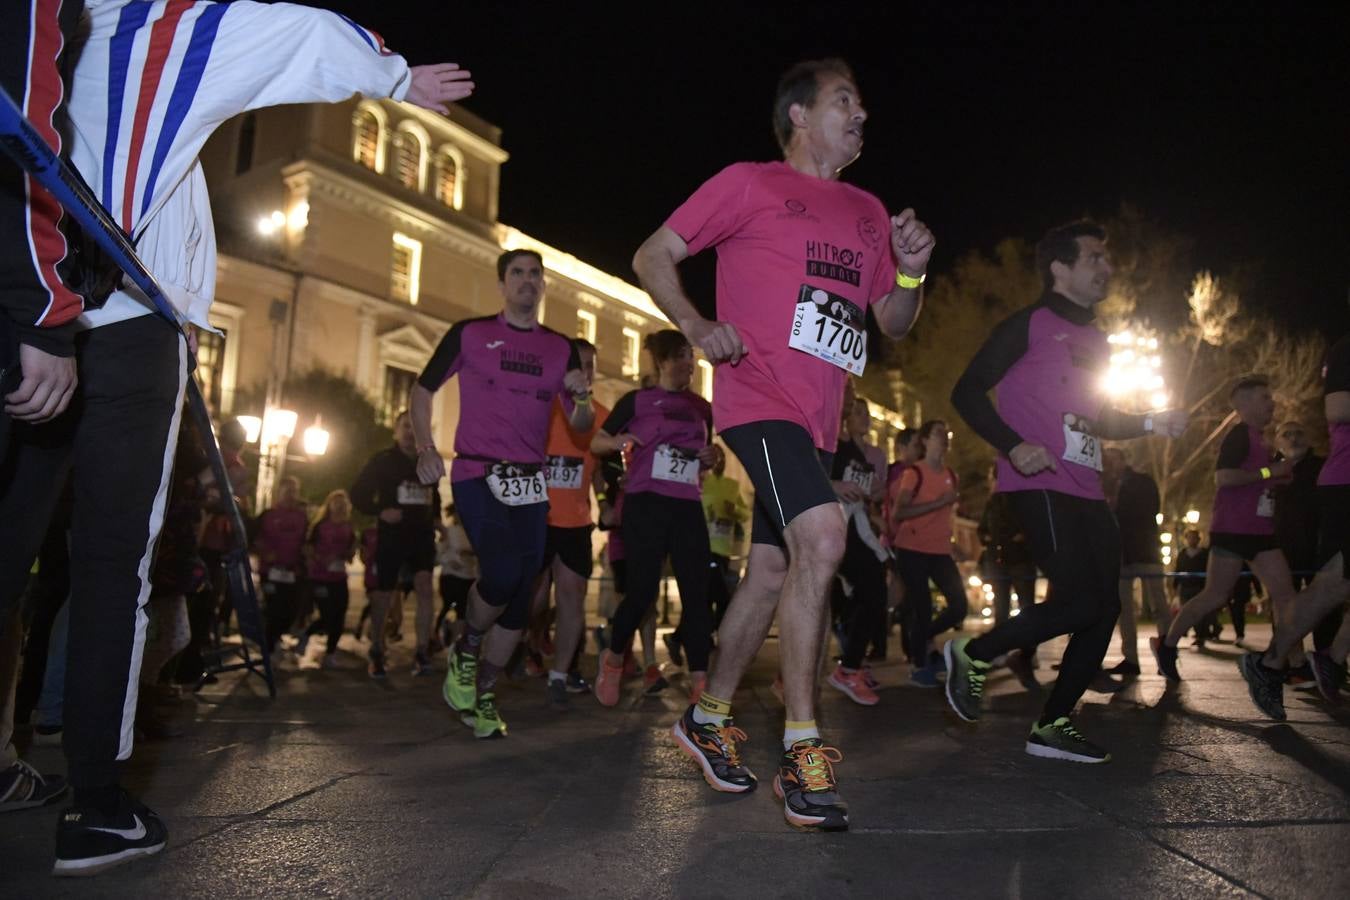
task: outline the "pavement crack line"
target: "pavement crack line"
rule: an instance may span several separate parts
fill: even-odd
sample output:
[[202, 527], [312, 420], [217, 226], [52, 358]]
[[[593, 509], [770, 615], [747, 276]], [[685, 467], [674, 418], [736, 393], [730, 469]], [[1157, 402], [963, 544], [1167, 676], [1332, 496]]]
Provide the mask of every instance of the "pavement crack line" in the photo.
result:
[[1172, 846], [1158, 839], [1145, 829], [1128, 822], [1111, 812], [1097, 808], [1059, 790], [1051, 789], [1052, 793], [1064, 800], [1099, 815], [1116, 824], [1118, 828], [1156, 846], [1165, 852], [1179, 857], [1244, 891], [1267, 900], [1275, 900], [1270, 896], [1257, 890], [1240, 879], [1178, 848]]

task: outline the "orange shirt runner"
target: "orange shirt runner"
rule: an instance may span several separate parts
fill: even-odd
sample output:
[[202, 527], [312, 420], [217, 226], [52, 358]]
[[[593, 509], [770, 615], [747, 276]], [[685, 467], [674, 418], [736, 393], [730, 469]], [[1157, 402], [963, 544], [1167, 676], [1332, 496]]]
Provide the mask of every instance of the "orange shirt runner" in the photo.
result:
[[[930, 554], [950, 554], [956, 506], [952, 504], [919, 516], [902, 520], [895, 527], [893, 547]], [[937, 472], [921, 461], [904, 470], [901, 475], [891, 486], [890, 505], [894, 508], [902, 491], [914, 494], [909, 505], [919, 505], [934, 501], [957, 488], [957, 478], [949, 467]]]
[[594, 426], [585, 433], [574, 432], [569, 426], [560, 400], [555, 398], [551, 414], [544, 473], [548, 489], [549, 507], [547, 522], [549, 526], [561, 528], [585, 527], [592, 524], [590, 492], [597, 462], [589, 450], [592, 438], [609, 414], [609, 409], [598, 402], [594, 402]]

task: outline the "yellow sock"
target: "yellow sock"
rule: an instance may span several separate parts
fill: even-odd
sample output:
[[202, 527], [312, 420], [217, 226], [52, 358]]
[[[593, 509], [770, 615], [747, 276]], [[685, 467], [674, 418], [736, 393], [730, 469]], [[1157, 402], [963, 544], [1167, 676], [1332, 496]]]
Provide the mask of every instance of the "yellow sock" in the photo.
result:
[[693, 713], [694, 720], [702, 725], [711, 722], [721, 722], [731, 717], [731, 702], [715, 697], [704, 690]]

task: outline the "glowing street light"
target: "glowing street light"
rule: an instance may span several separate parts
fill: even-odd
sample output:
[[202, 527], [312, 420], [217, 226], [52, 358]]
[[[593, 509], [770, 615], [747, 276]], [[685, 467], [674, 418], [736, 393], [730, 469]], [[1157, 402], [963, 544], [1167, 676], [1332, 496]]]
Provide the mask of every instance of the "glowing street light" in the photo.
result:
[[257, 229], [260, 234], [265, 237], [272, 237], [287, 221], [286, 216], [279, 210], [274, 210], [268, 216], [260, 217], [256, 224]]
[[1112, 349], [1108, 369], [1103, 378], [1101, 387], [1114, 400], [1141, 410], [1147, 408], [1157, 409], [1165, 407], [1170, 398], [1166, 390], [1165, 377], [1161, 374], [1162, 356], [1156, 352], [1159, 345], [1157, 337], [1127, 329], [1107, 336]]
[[1200, 510], [1192, 509], [1185, 512], [1184, 521], [1189, 524], [1198, 524], [1200, 517]]
[[322, 427], [321, 420], [317, 416], [314, 424], [303, 431], [303, 446], [306, 454], [312, 456], [319, 456], [325, 454], [330, 440], [330, 433]]
[[295, 411], [277, 408], [273, 408], [266, 411], [263, 418], [262, 439], [264, 445], [271, 447], [288, 442], [294, 435], [298, 419], [298, 415]]
[[256, 416], [248, 415], [236, 416], [236, 420], [244, 429], [246, 442], [251, 444], [257, 442], [260, 438], [262, 426], [262, 419]]

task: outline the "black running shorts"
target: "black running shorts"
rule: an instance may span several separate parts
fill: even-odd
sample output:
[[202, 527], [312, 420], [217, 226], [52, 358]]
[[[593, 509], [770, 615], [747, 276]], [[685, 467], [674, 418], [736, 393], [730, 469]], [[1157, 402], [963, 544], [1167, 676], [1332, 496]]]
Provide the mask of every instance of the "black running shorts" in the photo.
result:
[[409, 533], [399, 527], [388, 527], [382, 522], [379, 532], [376, 551], [376, 574], [378, 589], [382, 591], [392, 591], [399, 587], [401, 574], [406, 570], [409, 576], [424, 572], [431, 572], [435, 564], [434, 532], [429, 527]]
[[1257, 535], [1222, 532], [1212, 532], [1211, 537], [1211, 552], [1217, 552], [1221, 555], [1240, 558], [1244, 561], [1249, 562], [1261, 553], [1279, 548], [1273, 535]]
[[810, 435], [800, 424], [782, 420], [768, 420], [736, 426], [722, 431], [721, 436], [745, 468], [755, 490], [751, 543], [785, 547], [784, 530], [802, 512], [824, 504], [838, 502], [828, 475], [833, 455], [816, 448]]
[[584, 579], [590, 579], [593, 570], [592, 537], [593, 527], [588, 525], [577, 527], [548, 527], [546, 538], [543, 568], [547, 569], [557, 557], [569, 569]]

